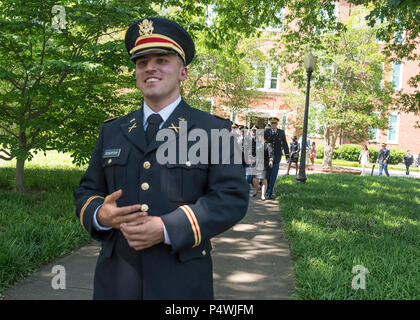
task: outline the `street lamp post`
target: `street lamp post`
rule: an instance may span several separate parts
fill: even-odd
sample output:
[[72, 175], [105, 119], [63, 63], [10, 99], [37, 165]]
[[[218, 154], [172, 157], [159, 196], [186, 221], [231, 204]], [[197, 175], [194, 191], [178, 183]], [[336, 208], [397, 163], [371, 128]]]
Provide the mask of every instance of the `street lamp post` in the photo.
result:
[[307, 137], [308, 115], [309, 103], [310, 83], [311, 75], [314, 70], [316, 62], [316, 57], [309, 53], [309, 55], [304, 59], [304, 63], [307, 74], [307, 80], [306, 97], [304, 115], [303, 129], [301, 147], [301, 154], [299, 171], [295, 181], [305, 183], [307, 179], [305, 171], [306, 169], [306, 153]]

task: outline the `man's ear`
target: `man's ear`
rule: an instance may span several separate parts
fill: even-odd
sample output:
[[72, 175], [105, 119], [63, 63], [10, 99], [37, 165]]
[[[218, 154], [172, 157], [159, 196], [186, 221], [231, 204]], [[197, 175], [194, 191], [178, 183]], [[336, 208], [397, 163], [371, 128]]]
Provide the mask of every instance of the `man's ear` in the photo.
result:
[[185, 81], [187, 77], [188, 73], [188, 71], [187, 67], [183, 66], [180, 72], [179, 76], [179, 80], [181, 81]]

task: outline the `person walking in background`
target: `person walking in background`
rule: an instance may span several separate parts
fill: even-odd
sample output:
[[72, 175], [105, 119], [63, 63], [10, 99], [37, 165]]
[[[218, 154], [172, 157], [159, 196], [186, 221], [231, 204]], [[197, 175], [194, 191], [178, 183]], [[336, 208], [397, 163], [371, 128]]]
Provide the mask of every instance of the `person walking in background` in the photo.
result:
[[364, 146], [360, 153], [358, 160], [359, 160], [362, 167], [362, 171], [361, 175], [365, 175], [365, 166], [369, 164], [370, 162], [370, 154], [368, 150], [367, 145], [364, 145]]
[[316, 143], [314, 142], [312, 142], [312, 148], [310, 150], [310, 156], [311, 164], [314, 165], [314, 161], [316, 157]]
[[414, 161], [414, 157], [413, 156], [410, 152], [410, 150], [407, 150], [407, 153], [404, 155], [403, 160], [405, 164], [406, 168], [406, 175], [409, 175], [409, 169], [411, 165], [412, 165]]
[[272, 195], [276, 179], [278, 174], [279, 166], [283, 152], [288, 160], [289, 156], [289, 149], [286, 138], [285, 131], [277, 128], [278, 118], [271, 118], [270, 120], [271, 128], [266, 130], [264, 133], [266, 140], [270, 144], [273, 149], [274, 155], [274, 161], [270, 176], [268, 178], [268, 186], [266, 195], [269, 199], [273, 199]]
[[[243, 160], [245, 161], [246, 165], [246, 180], [248, 184], [252, 186], [253, 185], [253, 181], [255, 168], [255, 159], [256, 158], [252, 159], [249, 154], [247, 154], [243, 153]], [[251, 129], [251, 139], [245, 139], [244, 137], [244, 146], [243, 151], [247, 150], [251, 150], [251, 156], [254, 157], [256, 156], [256, 135], [257, 127], [254, 125]], [[250, 142], [251, 146], [248, 146]]]
[[382, 171], [384, 170], [386, 175], [389, 176], [388, 169], [387, 170], [390, 155], [390, 151], [386, 148], [386, 144], [384, 143], [383, 142], [381, 150], [379, 152], [377, 162], [379, 165], [379, 176], [382, 176]]
[[[261, 135], [259, 138], [261, 143], [258, 143], [256, 149], [256, 156], [255, 175], [253, 181], [254, 189], [253, 198], [258, 194], [259, 185], [261, 181], [261, 200], [265, 200], [265, 197], [267, 189], [267, 179], [271, 170], [273, 166], [274, 158], [274, 153], [272, 148], [270, 144], [265, 140], [268, 138]], [[265, 150], [260, 150], [261, 147]], [[263, 157], [259, 156], [263, 154]]]
[[419, 178], [420, 176], [420, 153], [419, 152], [417, 159], [417, 163], [418, 169], [419, 171], [418, 172]]
[[[307, 138], [306, 143], [306, 154], [305, 161], [306, 165], [309, 165], [310, 150], [311, 146], [310, 140], [308, 136]], [[299, 139], [300, 148], [303, 148], [302, 137], [303, 139], [302, 135]]]
[[299, 166], [298, 163], [300, 148], [300, 146], [298, 142], [297, 141], [297, 136], [294, 136], [290, 145], [290, 157], [288, 162], [288, 166], [286, 175], [289, 175], [290, 167], [291, 169], [291, 164], [294, 163], [296, 167], [296, 174], [297, 176]]

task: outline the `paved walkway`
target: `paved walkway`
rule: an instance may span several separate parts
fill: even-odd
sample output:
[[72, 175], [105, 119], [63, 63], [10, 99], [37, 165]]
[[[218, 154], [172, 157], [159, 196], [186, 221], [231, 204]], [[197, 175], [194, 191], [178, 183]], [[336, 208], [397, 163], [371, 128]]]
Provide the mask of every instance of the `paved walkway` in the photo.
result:
[[[213, 239], [213, 255], [215, 299], [290, 299], [294, 286], [288, 242], [284, 239], [281, 226], [279, 209], [276, 201], [267, 200], [263, 201], [251, 197], [248, 212], [244, 219], [230, 230]], [[93, 275], [97, 257], [100, 249], [98, 243], [94, 242], [89, 245], [81, 248], [45, 266], [19, 284], [3, 292], [4, 300], [90, 300], [93, 293]], [[52, 289], [52, 282], [57, 273], [52, 273], [52, 268], [57, 265], [65, 266], [66, 276], [66, 289]]]

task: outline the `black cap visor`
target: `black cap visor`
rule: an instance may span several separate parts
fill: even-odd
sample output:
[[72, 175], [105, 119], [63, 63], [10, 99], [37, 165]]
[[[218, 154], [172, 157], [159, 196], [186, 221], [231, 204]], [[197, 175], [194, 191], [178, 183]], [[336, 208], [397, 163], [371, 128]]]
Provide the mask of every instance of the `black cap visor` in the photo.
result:
[[134, 64], [136, 60], [137, 59], [144, 56], [152, 54], [164, 55], [171, 54], [175, 54], [180, 57], [185, 66], [185, 62], [184, 60], [176, 51], [168, 49], [158, 48], [152, 48], [154, 49], [143, 50], [136, 52], [130, 58], [132, 62], [133, 60]]

